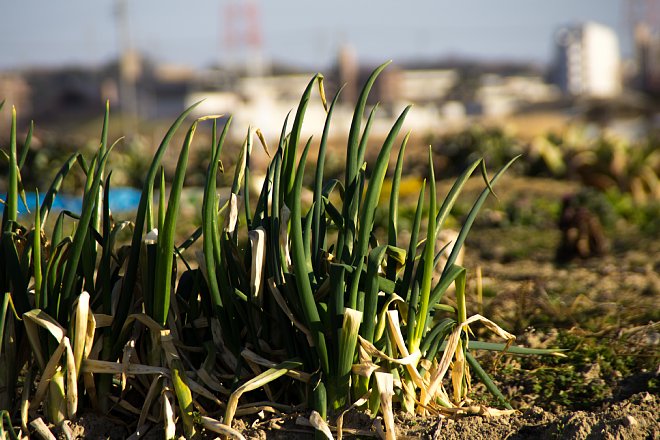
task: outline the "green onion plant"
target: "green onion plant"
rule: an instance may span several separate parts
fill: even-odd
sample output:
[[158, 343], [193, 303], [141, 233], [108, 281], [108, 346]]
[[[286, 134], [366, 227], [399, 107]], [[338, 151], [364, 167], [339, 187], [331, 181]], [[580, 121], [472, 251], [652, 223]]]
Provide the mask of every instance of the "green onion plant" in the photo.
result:
[[[75, 153], [57, 172], [40, 205], [28, 216], [18, 216], [19, 201], [26, 199], [20, 176], [31, 138], [31, 128], [19, 154], [15, 109], [12, 113], [0, 249], [0, 397], [3, 429], [11, 434], [13, 425], [23, 431], [34, 412], [21, 410], [24, 402], [56, 424], [74, 417], [83, 405], [110, 414], [133, 417], [134, 432], [142, 432], [149, 423], [162, 423], [167, 435], [193, 437], [204, 429], [238, 437], [230, 422], [237, 417], [270, 408], [280, 411], [312, 410], [319, 430], [354, 403], [383, 412], [388, 437], [393, 435], [392, 408], [421, 413], [453, 412], [465, 402], [473, 373], [505, 407], [510, 407], [473, 354], [478, 350], [508, 351], [513, 354], [560, 354], [558, 350], [529, 350], [511, 345], [514, 337], [484, 317], [467, 315], [466, 270], [455, 262], [481, 206], [511, 161], [489, 178], [481, 158], [468, 165], [441, 201], [438, 197], [430, 149], [428, 177], [421, 187], [408, 242], [403, 242], [399, 220], [399, 187], [409, 133], [400, 138], [410, 107], [404, 108], [382, 143], [374, 163], [364, 162], [377, 107], [371, 108], [365, 122], [369, 92], [388, 62], [373, 71], [359, 96], [346, 143], [344, 179], [325, 179], [324, 170], [335, 107], [341, 91], [327, 104], [322, 75], [315, 75], [306, 87], [291, 122], [286, 116], [276, 150], [270, 153], [259, 130], [249, 129], [236, 165], [228, 199], [218, 197], [217, 179], [231, 118], [220, 128], [217, 115], [196, 119], [186, 132], [172, 181], [166, 182], [161, 161], [179, 129], [197, 104], [185, 110], [174, 122], [152, 158], [133, 220], [115, 221], [109, 206], [112, 171], [105, 168], [114, 145], [108, 139], [110, 112], [107, 107], [97, 151], [89, 158]], [[189, 152], [199, 124], [210, 124], [209, 158], [199, 227], [182, 237], [177, 233]], [[479, 167], [485, 184], [464, 222], [444, 267], [436, 268], [441, 260], [436, 240], [464, 186]], [[313, 177], [311, 206], [303, 203], [303, 186], [313, 139], [301, 139], [304, 118], [315, 86], [319, 88], [326, 114]], [[73, 171], [85, 174], [81, 213], [60, 212], [54, 221], [46, 222], [63, 181]], [[271, 157], [259, 195], [249, 194], [254, 133]], [[505, 340], [502, 344], [474, 341], [469, 328], [479, 321]], [[391, 157], [398, 145], [388, 207], [379, 206]], [[379, 209], [388, 209], [387, 230], [379, 231], [374, 220]], [[456, 307], [441, 303], [449, 286], [455, 285]], [[154, 207], [154, 186], [160, 187], [160, 198]], [[130, 242], [122, 242], [122, 231], [131, 233]], [[141, 409], [130, 402], [145, 402]], [[33, 376], [36, 382], [20, 382]]]

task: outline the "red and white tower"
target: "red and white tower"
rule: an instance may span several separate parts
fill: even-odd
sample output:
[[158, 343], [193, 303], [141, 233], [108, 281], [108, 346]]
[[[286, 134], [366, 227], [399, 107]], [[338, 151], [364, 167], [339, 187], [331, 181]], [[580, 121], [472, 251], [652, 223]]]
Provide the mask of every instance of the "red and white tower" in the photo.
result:
[[230, 66], [236, 68], [244, 68], [249, 76], [260, 76], [264, 74], [265, 66], [262, 51], [262, 38], [260, 10], [256, 0], [231, 0], [223, 7], [224, 35], [224, 44], [228, 57], [227, 61]]

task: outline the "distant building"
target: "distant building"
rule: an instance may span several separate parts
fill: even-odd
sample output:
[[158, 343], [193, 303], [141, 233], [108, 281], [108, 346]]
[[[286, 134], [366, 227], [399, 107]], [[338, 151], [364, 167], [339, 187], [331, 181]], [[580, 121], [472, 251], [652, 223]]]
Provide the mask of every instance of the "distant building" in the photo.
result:
[[29, 118], [44, 123], [58, 123], [62, 121], [92, 118], [104, 113], [104, 100], [101, 94], [105, 74], [101, 69], [72, 66], [54, 69], [34, 69], [23, 72], [24, 77], [31, 90], [30, 96], [31, 110]]
[[[282, 124], [287, 113], [297, 108], [301, 94], [307, 85], [312, 75], [307, 73], [266, 76], [259, 77], [245, 76], [236, 78], [231, 88], [208, 90], [191, 91], [185, 97], [185, 106], [204, 99], [193, 111], [193, 115], [200, 116], [208, 114], [214, 114], [233, 115], [232, 130], [237, 137], [244, 137], [248, 127], [259, 128], [268, 140], [276, 139], [281, 132]], [[308, 106], [302, 130], [303, 135], [307, 136], [321, 132], [325, 121], [325, 112], [318, 96], [318, 88], [314, 87], [312, 91], [313, 99], [319, 100]], [[290, 115], [288, 124], [290, 128], [295, 113]]]
[[357, 101], [358, 97], [358, 87], [359, 69], [360, 69], [356, 51], [354, 47], [350, 45], [341, 45], [337, 59], [337, 73], [339, 85], [344, 87], [341, 96], [342, 102], [353, 103]]
[[621, 65], [618, 38], [613, 30], [605, 26], [591, 22], [563, 28], [557, 32], [556, 50], [557, 54], [555, 68], [555, 82], [564, 93], [575, 96], [606, 98], [618, 95], [621, 91]]
[[13, 106], [15, 106], [17, 110], [17, 117], [20, 118], [25, 115], [29, 115], [31, 111], [30, 97], [31, 93], [31, 88], [23, 76], [23, 75], [16, 73], [4, 72], [0, 72], [0, 102], [5, 101], [4, 106], [9, 109]]
[[422, 69], [418, 70], [401, 70], [398, 74], [398, 98], [404, 101], [410, 102], [421, 103], [436, 102], [445, 100], [449, 92], [457, 83], [459, 79], [458, 72], [454, 69]]
[[657, 31], [652, 31], [648, 25], [642, 23], [637, 26], [635, 30], [635, 39], [637, 70], [636, 86], [640, 90], [651, 95], [660, 96], [660, 33]]
[[546, 83], [540, 75], [515, 75], [507, 76], [491, 73], [487, 73], [481, 76], [480, 85], [476, 92], [476, 101], [481, 115], [489, 117], [500, 117], [509, 115], [528, 105], [551, 102], [557, 100], [559, 93], [555, 87]]

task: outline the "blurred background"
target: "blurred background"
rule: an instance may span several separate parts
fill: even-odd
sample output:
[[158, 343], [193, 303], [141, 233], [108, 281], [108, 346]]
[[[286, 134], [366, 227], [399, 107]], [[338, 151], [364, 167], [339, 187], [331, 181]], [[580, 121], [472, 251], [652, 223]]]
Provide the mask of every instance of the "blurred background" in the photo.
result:
[[[33, 119], [37, 126], [24, 180], [37, 184], [57, 170], [65, 154], [96, 145], [105, 101], [110, 101], [112, 138], [125, 137], [116, 150], [115, 185], [138, 186], [148, 158], [172, 120], [191, 103], [204, 100], [195, 110], [197, 116], [208, 114], [234, 115], [230, 134], [239, 147], [249, 126], [261, 129], [268, 143], [276, 143], [286, 114], [297, 106], [302, 91], [314, 73], [323, 72], [329, 97], [345, 84], [333, 121], [333, 142], [340, 147], [347, 134], [357, 94], [372, 68], [387, 60], [394, 60], [375, 85], [369, 105], [379, 103], [371, 138], [382, 139], [406, 104], [415, 104], [404, 127], [413, 132], [411, 154], [435, 145], [439, 170], [451, 172], [474, 154], [484, 154], [493, 166], [515, 153], [528, 153], [531, 163], [524, 169], [561, 177], [572, 175], [602, 186], [628, 187], [621, 176], [595, 177], [584, 171], [575, 151], [604, 139], [617, 143], [646, 142], [642, 162], [656, 149], [648, 144], [660, 127], [660, 0], [529, 0], [412, 2], [345, 0], [328, 3], [287, 0], [269, 2], [254, 0], [199, 0], [180, 2], [111, 0], [55, 2], [28, 0], [0, 3], [0, 99], [7, 101], [0, 117], [0, 140], [7, 139], [11, 105], [17, 107], [19, 127], [24, 134]], [[303, 128], [303, 135], [320, 137], [326, 114], [315, 91]], [[193, 158], [189, 180], [205, 169], [206, 145], [200, 140], [199, 158]], [[657, 197], [657, 191], [644, 182], [645, 197]], [[423, 161], [417, 161], [421, 173], [427, 172]]]
[[[0, 7], [3, 25], [0, 31], [0, 96], [18, 108], [22, 123], [35, 119], [41, 124], [99, 114], [108, 98], [113, 108], [142, 122], [174, 117], [190, 103], [202, 97], [206, 99], [199, 112], [235, 114], [237, 131], [243, 132], [246, 124], [256, 125], [271, 137], [277, 135], [285, 113], [295, 107], [297, 99], [310, 75], [317, 71], [324, 73], [331, 89], [345, 83], [344, 102], [353, 102], [366, 72], [388, 59], [395, 61], [374, 98], [391, 114], [396, 114], [405, 103], [416, 103], [415, 129], [433, 132], [474, 117], [494, 118], [566, 107], [578, 99], [615, 100], [617, 105], [646, 110], [647, 98], [660, 92], [660, 2], [653, 0], [518, 1], [412, 2], [381, 1], [376, 5], [362, 0], [312, 4], [301, 0], [270, 2], [247, 0], [173, 2], [113, 0], [52, 2], [29, 0], [21, 2], [4, 2]], [[312, 124], [308, 131], [319, 132]]]

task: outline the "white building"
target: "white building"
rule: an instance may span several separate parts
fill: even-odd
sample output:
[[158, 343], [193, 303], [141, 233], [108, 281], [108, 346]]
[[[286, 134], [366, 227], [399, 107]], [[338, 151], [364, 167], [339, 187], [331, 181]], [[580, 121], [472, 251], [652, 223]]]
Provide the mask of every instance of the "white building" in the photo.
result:
[[477, 102], [483, 115], [489, 117], [502, 117], [513, 113], [525, 105], [551, 102], [559, 98], [557, 87], [546, 83], [541, 76], [533, 75], [519, 75], [505, 76], [490, 73], [482, 75], [480, 85], [476, 93]]
[[[186, 98], [186, 106], [198, 101], [205, 100], [195, 109], [194, 114], [198, 116], [209, 114], [233, 115], [232, 130], [233, 134], [240, 138], [244, 137], [249, 127], [260, 129], [269, 142], [279, 138], [285, 116], [291, 111], [288, 123], [290, 130], [301, 95], [313, 75], [308, 73], [298, 75], [288, 75], [257, 77], [241, 77], [232, 90], [214, 91], [208, 91], [189, 93]], [[312, 96], [306, 112], [302, 130], [303, 137], [321, 133], [325, 119], [325, 112], [319, 96], [318, 87], [313, 87]]]
[[438, 69], [436, 70], [402, 70], [397, 73], [398, 98], [407, 102], [423, 102], [444, 100], [448, 93], [458, 82], [459, 76], [456, 70], [450, 69]]
[[597, 23], [589, 22], [579, 25], [562, 28], [557, 34], [557, 42], [556, 79], [559, 86], [565, 93], [576, 96], [584, 96], [604, 98], [618, 95], [621, 91], [621, 67], [619, 47], [617, 35], [612, 29]]

